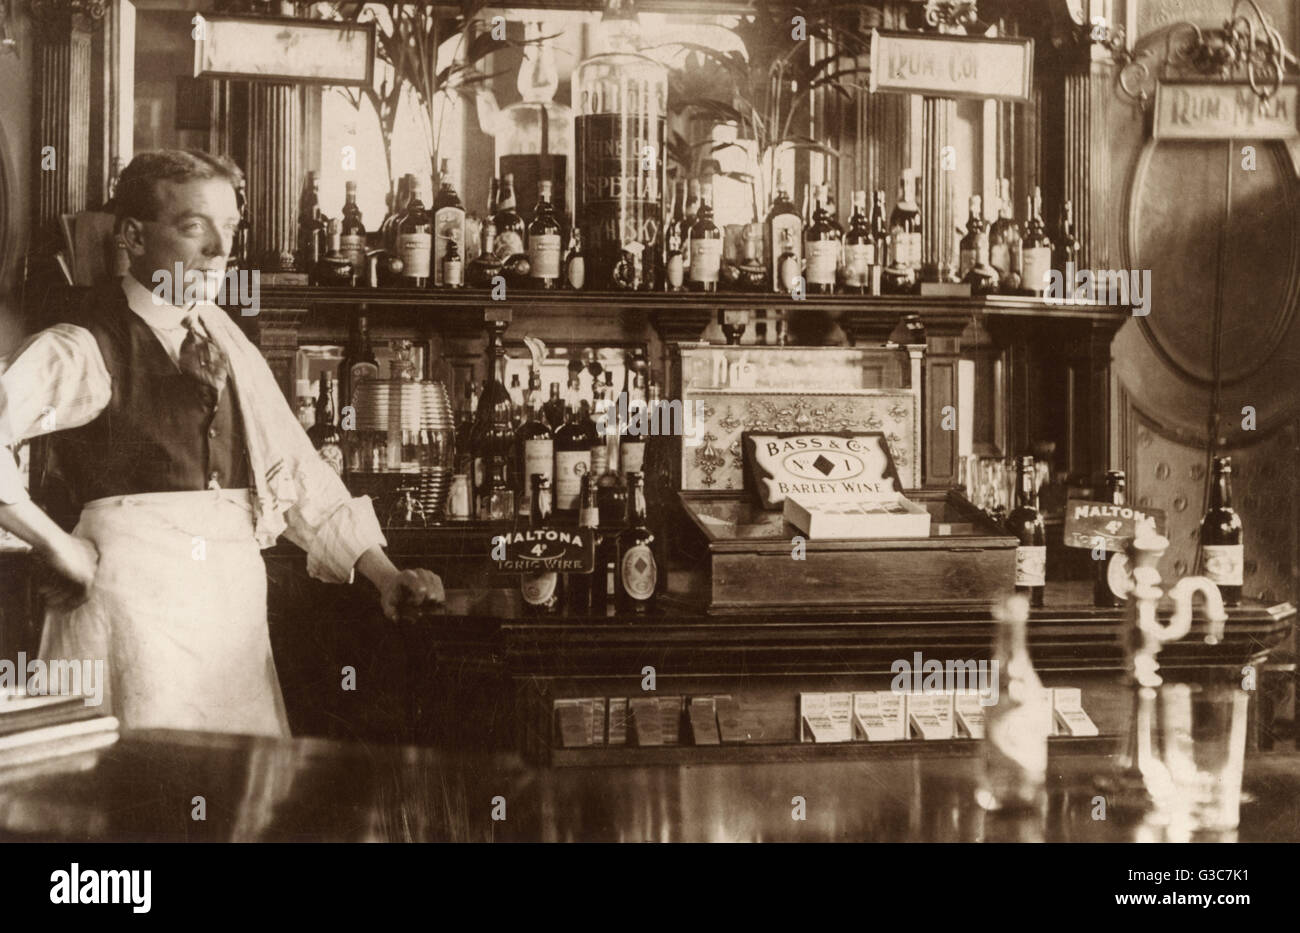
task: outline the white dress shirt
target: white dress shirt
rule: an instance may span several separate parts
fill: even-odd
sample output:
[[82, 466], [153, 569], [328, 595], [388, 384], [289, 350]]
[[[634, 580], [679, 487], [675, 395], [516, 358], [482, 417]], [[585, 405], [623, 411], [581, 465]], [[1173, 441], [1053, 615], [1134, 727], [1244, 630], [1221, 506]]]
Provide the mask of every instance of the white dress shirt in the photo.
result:
[[[277, 526], [308, 553], [308, 571], [320, 580], [349, 583], [357, 557], [373, 546], [386, 543], [368, 497], [352, 498], [337, 475], [310, 453], [312, 447], [262, 359], [232, 325], [222, 324], [221, 333], [248, 346], [225, 346], [220, 339], [213, 340], [235, 358], [230, 379], [237, 381], [239, 361], [248, 361], [265, 371], [238, 385], [242, 413], [263, 417], [271, 432], [260, 425], [244, 424], [251, 459], [275, 470], [280, 463], [307, 463], [292, 474], [296, 499]], [[20, 346], [7, 369], [0, 372], [0, 504], [12, 504], [29, 499], [12, 449], [27, 439], [88, 424], [106, 409], [112, 397], [112, 384], [95, 337], [85, 327], [59, 323], [30, 337]], [[152, 292], [128, 274], [121, 281], [130, 308], [152, 329], [174, 362], [178, 361], [187, 317], [197, 312], [201, 331], [211, 338], [215, 330], [202, 324], [202, 314], [224, 315], [217, 307], [179, 308], [156, 301]], [[283, 430], [296, 430], [298, 437], [284, 437]]]

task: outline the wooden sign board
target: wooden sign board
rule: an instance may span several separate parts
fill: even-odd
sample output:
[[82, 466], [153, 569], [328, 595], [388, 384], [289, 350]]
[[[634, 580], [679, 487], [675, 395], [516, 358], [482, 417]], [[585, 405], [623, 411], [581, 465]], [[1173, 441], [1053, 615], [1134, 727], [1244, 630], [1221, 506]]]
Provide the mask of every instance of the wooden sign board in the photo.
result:
[[1300, 87], [1284, 84], [1267, 100], [1261, 100], [1247, 84], [1225, 83], [1160, 82], [1157, 86], [1153, 135], [1156, 140], [1295, 139], [1300, 136], [1297, 120], [1297, 105], [1300, 100]]
[[350, 86], [370, 86], [373, 80], [376, 34], [374, 21], [360, 23], [273, 17], [201, 14], [194, 16], [192, 33], [195, 39], [194, 77], [237, 78], [291, 83], [295, 82]]
[[1135, 536], [1138, 522], [1149, 519], [1154, 522], [1157, 533], [1163, 534], [1165, 527], [1165, 513], [1161, 510], [1126, 505], [1118, 506], [1108, 502], [1070, 499], [1067, 503], [1065, 517], [1064, 544], [1069, 547], [1088, 549], [1095, 547], [1099, 539], [1103, 541], [1107, 552], [1121, 552]]
[[946, 35], [942, 36], [877, 31], [872, 34], [870, 90], [918, 94], [952, 98], [996, 99], [1025, 102], [1031, 101], [1033, 62], [1033, 40], [1026, 38], [987, 38]]
[[[591, 573], [594, 567], [594, 532], [587, 528], [531, 528], [503, 533], [504, 543], [495, 536], [492, 540], [492, 559], [489, 564], [497, 572], [514, 574], [553, 571], [567, 573]], [[498, 550], [503, 543], [504, 550]]]

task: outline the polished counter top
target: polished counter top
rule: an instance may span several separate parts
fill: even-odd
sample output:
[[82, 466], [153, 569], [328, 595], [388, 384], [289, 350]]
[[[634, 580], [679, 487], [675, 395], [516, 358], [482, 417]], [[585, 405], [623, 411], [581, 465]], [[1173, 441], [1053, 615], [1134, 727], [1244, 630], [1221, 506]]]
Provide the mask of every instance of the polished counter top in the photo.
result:
[[[1095, 820], [1093, 778], [1113, 763], [1109, 756], [1053, 746], [1049, 767], [1049, 797], [1043, 813], [1027, 817], [985, 815], [972, 800], [980, 766], [977, 754], [925, 750], [886, 759], [545, 769], [526, 766], [512, 755], [446, 754], [429, 748], [151, 730], [124, 733], [112, 747], [0, 771], [0, 838], [8, 840], [125, 841], [1023, 841], [1108, 842], [1164, 839], [1167, 832], [1113, 812]], [[1240, 829], [1213, 841], [1300, 841], [1300, 754], [1291, 751], [1252, 754], [1247, 757]], [[206, 821], [190, 816], [199, 796], [205, 799]], [[797, 798], [803, 798], [806, 820], [792, 819]]]

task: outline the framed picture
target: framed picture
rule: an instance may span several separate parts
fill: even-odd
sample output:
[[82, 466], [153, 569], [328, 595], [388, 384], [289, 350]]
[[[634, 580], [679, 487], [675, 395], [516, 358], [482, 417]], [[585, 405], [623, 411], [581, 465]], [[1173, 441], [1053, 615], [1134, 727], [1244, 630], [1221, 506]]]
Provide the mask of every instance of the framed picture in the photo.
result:
[[200, 14], [194, 26], [195, 42], [194, 77], [227, 78], [367, 87], [372, 82], [375, 56], [375, 26], [374, 22], [350, 23], [290, 18], [207, 15]]

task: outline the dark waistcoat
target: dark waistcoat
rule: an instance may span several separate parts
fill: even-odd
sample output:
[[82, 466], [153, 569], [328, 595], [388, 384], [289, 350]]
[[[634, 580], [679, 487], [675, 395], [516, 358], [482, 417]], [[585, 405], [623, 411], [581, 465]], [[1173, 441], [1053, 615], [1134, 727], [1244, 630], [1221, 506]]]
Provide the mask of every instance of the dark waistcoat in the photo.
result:
[[223, 488], [248, 487], [249, 475], [244, 434], [233, 383], [228, 378], [219, 398], [213, 388], [180, 371], [148, 324], [131, 310], [119, 285], [92, 291], [90, 299], [70, 321], [93, 333], [112, 381], [112, 398], [107, 408], [88, 425], [52, 434], [51, 445], [59, 471], [78, 505], [102, 497], [159, 492], [206, 490], [214, 479]]

